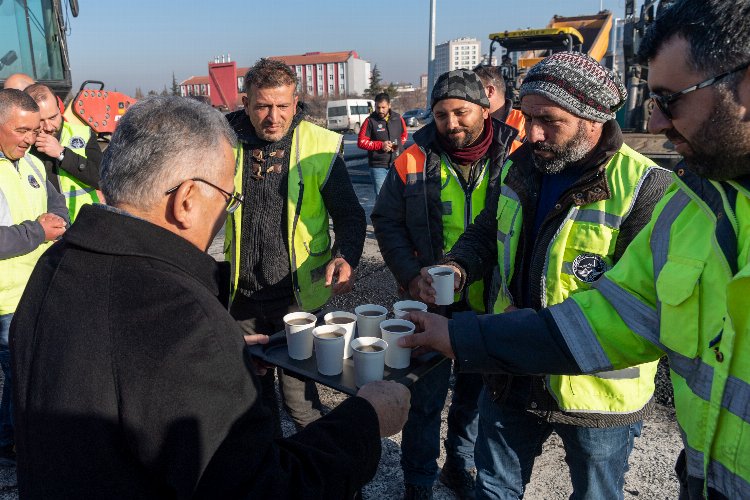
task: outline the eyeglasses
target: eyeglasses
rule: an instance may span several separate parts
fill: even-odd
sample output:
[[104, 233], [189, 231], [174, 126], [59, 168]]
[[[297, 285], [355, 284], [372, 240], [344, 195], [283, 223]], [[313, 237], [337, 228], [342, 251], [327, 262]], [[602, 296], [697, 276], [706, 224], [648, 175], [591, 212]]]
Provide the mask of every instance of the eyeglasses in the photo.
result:
[[673, 116], [670, 107], [680, 98], [686, 94], [715, 84], [730, 75], [750, 67], [750, 61], [745, 63], [728, 71], [708, 79], [702, 82], [677, 92], [667, 95], [662, 96], [654, 93], [650, 93], [650, 97], [659, 109], [668, 119], [672, 120]]
[[[235, 192], [231, 193], [208, 181], [200, 178], [192, 178], [190, 180], [204, 183], [218, 190], [228, 196], [226, 211], [231, 214], [237, 210], [244, 201], [244, 197], [241, 193]], [[166, 196], [178, 190], [181, 185], [187, 181], [182, 181], [181, 183], [171, 188], [165, 192]]]

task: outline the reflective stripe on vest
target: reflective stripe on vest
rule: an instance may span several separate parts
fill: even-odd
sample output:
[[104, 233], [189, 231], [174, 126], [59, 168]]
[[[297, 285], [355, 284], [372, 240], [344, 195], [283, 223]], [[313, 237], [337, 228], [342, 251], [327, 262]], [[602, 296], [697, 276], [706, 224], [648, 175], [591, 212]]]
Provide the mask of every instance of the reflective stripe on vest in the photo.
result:
[[[750, 327], [750, 310], [747, 298], [750, 291], [750, 193], [740, 182], [709, 182], [679, 168], [676, 183], [658, 206], [650, 225], [646, 227], [611, 274], [612, 279], [598, 283], [597, 288], [607, 300], [603, 302], [595, 295], [580, 297], [549, 309], [568, 344], [579, 342], [571, 350], [580, 367], [622, 366], [638, 356], [620, 350], [629, 342], [626, 334], [621, 346], [615, 336], [621, 321], [635, 333], [667, 354], [670, 366], [677, 420], [683, 436], [689, 476], [705, 480], [705, 488], [712, 488], [729, 498], [750, 498]], [[585, 325], [582, 332], [571, 332], [572, 321], [564, 318], [577, 318], [578, 325]], [[600, 345], [594, 332], [597, 328], [607, 332]]]
[[[9, 226], [20, 224], [27, 221], [34, 221], [41, 215], [47, 212], [47, 196], [45, 167], [40, 160], [27, 153], [24, 157], [17, 162], [18, 171], [10, 160], [0, 156], [0, 219], [3, 225]], [[44, 242], [27, 254], [0, 260], [0, 315], [14, 313], [17, 307], [28, 280], [40, 256], [49, 247], [49, 242]]]
[[[443, 252], [450, 250], [467, 228], [475, 219], [485, 206], [486, 195], [489, 182], [489, 159], [485, 162], [477, 179], [475, 187], [467, 195], [455, 170], [450, 166], [447, 158], [441, 157], [441, 191], [440, 196], [443, 209], [442, 217], [443, 243]], [[474, 311], [484, 313], [486, 309], [484, 302], [484, 282], [480, 280], [470, 285], [462, 294], [456, 294], [455, 300], [459, 301], [463, 296]]]
[[[57, 171], [61, 194], [65, 197], [70, 216], [71, 224], [82, 207], [87, 204], [99, 203], [100, 201], [95, 188], [84, 183], [60, 167]], [[81, 157], [86, 158], [86, 145], [91, 136], [91, 130], [88, 126], [80, 124], [73, 124], [64, 120], [60, 138], [60, 144], [69, 149]]]
[[[294, 295], [300, 308], [307, 311], [317, 310], [327, 302], [331, 294], [330, 288], [325, 287], [325, 270], [331, 259], [331, 240], [329, 232], [329, 218], [321, 193], [329, 176], [343, 139], [342, 135], [322, 128], [302, 120], [293, 133], [288, 176], [287, 215], [287, 231]], [[236, 293], [239, 277], [239, 247], [241, 243], [242, 211], [245, 207], [239, 207], [227, 222], [225, 256], [232, 264], [232, 299]], [[238, 171], [235, 177], [235, 189], [242, 193], [243, 159], [244, 150], [241, 144], [235, 150]]]
[[[561, 303], [571, 294], [591, 288], [612, 265], [620, 225], [631, 210], [643, 181], [654, 167], [651, 161], [624, 145], [606, 165], [606, 179], [612, 195], [609, 199], [570, 208], [547, 248], [542, 278], [542, 307]], [[628, 413], [638, 411], [650, 400], [653, 393], [657, 362], [652, 362], [630, 369], [610, 371], [594, 375], [574, 376], [550, 376], [546, 378], [547, 387], [562, 410], [571, 412]], [[498, 295], [494, 305], [494, 313], [500, 313], [513, 303], [509, 288], [516, 265], [516, 254], [521, 234], [523, 221], [522, 207], [517, 195], [504, 181], [513, 163], [509, 159], [501, 175], [502, 183], [498, 209], [498, 261], [501, 272]], [[561, 329], [589, 331], [582, 336], [589, 342], [595, 335], [586, 324], [585, 318], [580, 313], [562, 319]], [[602, 350], [598, 355], [599, 367], [608, 364]], [[558, 308], [552, 312], [556, 320], [562, 311]]]

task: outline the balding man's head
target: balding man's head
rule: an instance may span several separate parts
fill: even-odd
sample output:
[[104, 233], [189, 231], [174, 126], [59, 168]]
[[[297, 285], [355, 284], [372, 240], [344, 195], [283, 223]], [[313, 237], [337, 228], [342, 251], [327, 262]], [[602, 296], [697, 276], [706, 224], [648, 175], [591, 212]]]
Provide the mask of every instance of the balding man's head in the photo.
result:
[[11, 89], [24, 90], [31, 85], [33, 85], [35, 82], [31, 77], [23, 73], [16, 73], [9, 76], [4, 83], [3, 86], [4, 89]]

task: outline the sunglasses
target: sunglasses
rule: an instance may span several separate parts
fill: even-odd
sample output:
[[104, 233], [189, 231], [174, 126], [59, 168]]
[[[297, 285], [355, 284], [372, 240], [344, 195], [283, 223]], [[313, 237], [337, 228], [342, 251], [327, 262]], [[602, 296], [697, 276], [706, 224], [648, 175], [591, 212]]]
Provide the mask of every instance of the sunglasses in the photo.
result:
[[750, 67], [750, 61], [747, 62], [728, 71], [720, 74], [690, 87], [674, 93], [666, 95], [659, 95], [654, 93], [650, 93], [650, 98], [656, 105], [666, 118], [672, 120], [673, 116], [670, 108], [678, 99], [687, 94], [700, 89], [711, 86], [717, 83], [732, 74], [743, 70]]
[[[189, 180], [198, 182], [202, 182], [218, 190], [227, 196], [228, 196], [226, 211], [231, 214], [237, 210], [244, 201], [244, 196], [236, 191], [231, 193], [208, 181], [200, 178], [193, 178]], [[166, 191], [164, 195], [168, 195], [176, 191], [185, 181], [182, 182]]]

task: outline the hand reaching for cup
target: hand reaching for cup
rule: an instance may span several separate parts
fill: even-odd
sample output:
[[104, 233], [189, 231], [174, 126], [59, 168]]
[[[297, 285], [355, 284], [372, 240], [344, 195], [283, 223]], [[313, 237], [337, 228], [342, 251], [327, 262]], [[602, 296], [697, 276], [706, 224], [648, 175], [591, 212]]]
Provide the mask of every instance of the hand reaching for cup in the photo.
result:
[[405, 319], [414, 323], [416, 328], [414, 334], [401, 337], [398, 341], [399, 347], [416, 348], [413, 352], [412, 356], [418, 356], [429, 351], [436, 351], [451, 359], [455, 359], [455, 357], [450, 340], [448, 324], [448, 319], [442, 316], [436, 314], [418, 311], [419, 312], [410, 312]]
[[[267, 344], [269, 341], [269, 336], [262, 334], [248, 334], [244, 335], [245, 345]], [[256, 376], [264, 376], [267, 372], [267, 370], [273, 367], [273, 366], [263, 362], [259, 359], [252, 357], [251, 359]]]
[[361, 397], [369, 402], [375, 410], [378, 417], [380, 432], [380, 437], [388, 437], [400, 432], [407, 420], [410, 406], [410, 399], [411, 395], [409, 391], [404, 385], [391, 381], [376, 381], [365, 384], [357, 393], [357, 397]]

